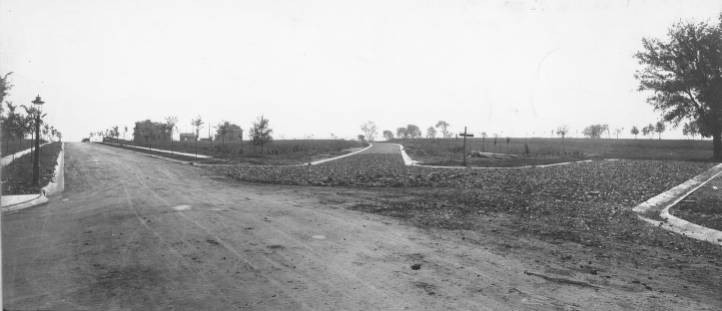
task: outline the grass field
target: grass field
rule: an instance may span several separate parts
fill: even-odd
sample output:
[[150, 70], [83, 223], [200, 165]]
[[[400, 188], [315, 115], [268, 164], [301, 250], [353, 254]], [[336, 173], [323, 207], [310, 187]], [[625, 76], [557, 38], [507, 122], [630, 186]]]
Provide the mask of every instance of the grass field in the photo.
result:
[[[710, 141], [670, 140], [644, 139], [602, 139], [568, 138], [563, 140], [559, 138], [511, 138], [507, 145], [506, 138], [498, 138], [496, 145], [493, 138], [473, 138], [467, 140], [467, 153], [479, 151], [517, 155], [510, 159], [491, 159], [468, 157], [468, 164], [479, 166], [509, 166], [533, 164], [543, 164], [585, 159], [606, 158], [695, 161], [709, 161], [712, 156], [712, 145]], [[403, 139], [392, 141], [403, 145], [412, 158], [425, 164], [446, 165], [461, 165], [463, 145], [461, 139]]]
[[37, 194], [42, 186], [47, 185], [54, 176], [54, 170], [57, 160], [58, 154], [61, 149], [61, 142], [56, 142], [44, 146], [40, 148], [40, 186], [36, 186], [32, 185], [32, 175], [33, 171], [32, 154], [27, 154], [17, 159], [3, 168], [2, 175], [2, 193], [10, 195], [19, 194]]
[[[366, 144], [358, 141], [350, 140], [279, 140], [273, 141], [263, 147], [255, 146], [248, 142], [228, 142], [224, 143], [218, 142], [159, 142], [146, 144], [136, 143], [132, 141], [118, 140], [119, 143], [181, 152], [193, 154], [206, 155], [219, 159], [224, 159], [236, 163], [281, 165], [286, 164], [297, 164], [346, 153], [355, 148], [363, 148]], [[194, 160], [188, 157], [158, 153], [160, 155], [187, 160]], [[108, 139], [107, 141], [115, 143], [115, 139]]]

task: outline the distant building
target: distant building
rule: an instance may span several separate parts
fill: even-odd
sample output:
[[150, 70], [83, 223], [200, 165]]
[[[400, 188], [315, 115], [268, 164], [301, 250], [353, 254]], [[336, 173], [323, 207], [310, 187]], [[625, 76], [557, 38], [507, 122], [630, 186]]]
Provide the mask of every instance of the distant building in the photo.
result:
[[169, 127], [164, 123], [157, 122], [153, 122], [149, 120], [143, 120], [135, 123], [134, 134], [133, 140], [138, 143], [159, 142], [166, 142], [171, 141], [171, 131]]
[[179, 136], [180, 141], [195, 141], [196, 139], [196, 135], [193, 133], [180, 133]]

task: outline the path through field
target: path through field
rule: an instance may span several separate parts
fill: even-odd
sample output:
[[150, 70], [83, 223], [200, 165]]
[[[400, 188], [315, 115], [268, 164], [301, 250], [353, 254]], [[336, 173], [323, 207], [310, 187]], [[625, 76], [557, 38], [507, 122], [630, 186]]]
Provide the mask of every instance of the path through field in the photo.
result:
[[[318, 199], [341, 190], [297, 187], [265, 186], [235, 183], [204, 169], [160, 160], [134, 152], [100, 145], [68, 143], [66, 153], [66, 191], [47, 205], [3, 215], [3, 283], [5, 306], [8, 310], [341, 310], [603, 310], [650, 308], [658, 310], [703, 309], [707, 307], [683, 298], [655, 297], [614, 287], [587, 286], [584, 282], [567, 282], [527, 273], [537, 268], [513, 258], [498, 254], [449, 234], [432, 234], [385, 217], [352, 211]], [[381, 143], [368, 152], [393, 152]]]

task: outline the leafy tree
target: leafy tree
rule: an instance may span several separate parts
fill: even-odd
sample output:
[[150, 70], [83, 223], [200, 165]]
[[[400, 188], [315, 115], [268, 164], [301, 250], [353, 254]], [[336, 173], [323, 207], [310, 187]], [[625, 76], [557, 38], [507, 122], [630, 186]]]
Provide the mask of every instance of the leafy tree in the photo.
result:
[[8, 76], [13, 73], [9, 72], [4, 75], [0, 75], [0, 106], [4, 101], [5, 97], [8, 93], [8, 91], [12, 88], [12, 84], [8, 81]]
[[436, 130], [433, 126], [429, 126], [431, 127], [427, 128], [426, 137], [429, 138], [436, 138]]
[[365, 122], [367, 123], [362, 124], [361, 129], [364, 133], [365, 137], [368, 141], [374, 141], [377, 134], [377, 128], [375, 123], [371, 121]]
[[637, 137], [640, 132], [638, 128], [636, 127], [638, 126], [633, 126], [630, 131], [631, 134], [634, 135], [635, 139], [637, 139]]
[[399, 138], [408, 138], [409, 134], [408, 136], [407, 128], [403, 127], [399, 127], [398, 129], [397, 127], [396, 136]]
[[691, 136], [694, 141], [696, 135], [699, 134], [699, 127], [696, 122], [688, 122], [684, 124], [682, 131], [684, 136]]
[[119, 137], [119, 125], [118, 127], [117, 125], [112, 127], [110, 133], [111, 131], [111, 136], [116, 138], [116, 142]]
[[384, 130], [382, 135], [386, 140], [390, 140], [394, 139], [394, 135], [392, 131], [388, 130]]
[[196, 136], [195, 139], [198, 140], [199, 138], [200, 129], [204, 123], [200, 116], [195, 117], [197, 118], [191, 120], [191, 125], [195, 128], [195, 132]]
[[225, 120], [222, 124], [216, 127], [216, 134], [215, 141], [220, 140], [224, 145], [226, 141], [231, 141], [242, 140], [243, 134], [243, 130], [239, 125], [231, 123]]
[[701, 136], [713, 138], [713, 155], [716, 160], [722, 160], [722, 13], [717, 24], [710, 24], [706, 22], [679, 22], [671, 26], [665, 39], [647, 38], [642, 40], [643, 50], [634, 55], [642, 67], [634, 74], [640, 83], [639, 90], [653, 92], [648, 101], [656, 110], [661, 112], [663, 120], [676, 126], [685, 121], [697, 122]]
[[441, 133], [444, 138], [448, 138], [452, 137], [452, 135], [450, 131], [447, 129], [451, 126], [450, 125], [448, 122], [441, 120], [436, 123], [435, 127], [440, 129]]
[[269, 126], [269, 120], [263, 117], [265, 116], [260, 116], [251, 129], [250, 135], [252, 144], [261, 147], [261, 152], [263, 152], [264, 145], [272, 141], [272, 135], [271, 137], [272, 130]]
[[411, 138], [417, 138], [422, 136], [421, 129], [420, 131], [419, 127], [413, 124], [408, 124], [406, 128], [406, 132], [408, 137]]
[[568, 126], [564, 125], [563, 126], [559, 126], [556, 130], [556, 134], [562, 138], [563, 141], [565, 137], [568, 134], [569, 130]]
[[596, 139], [601, 138], [601, 135], [608, 130], [608, 125], [604, 124], [592, 124], [594, 125], [587, 126], [583, 131], [583, 135], [587, 136], [587, 137]]
[[651, 124], [648, 125], [642, 128], [642, 132], [643, 136], [647, 136], [654, 132], [654, 126]]
[[662, 121], [658, 121], [654, 127], [654, 131], [659, 135], [659, 140], [661, 140], [661, 135], [665, 130], [666, 129], [665, 125]]

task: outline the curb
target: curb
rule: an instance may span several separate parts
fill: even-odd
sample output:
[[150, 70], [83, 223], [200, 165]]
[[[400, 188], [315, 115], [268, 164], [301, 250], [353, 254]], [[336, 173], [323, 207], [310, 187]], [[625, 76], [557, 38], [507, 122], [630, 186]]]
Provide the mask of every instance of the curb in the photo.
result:
[[[470, 166], [454, 166], [432, 165], [427, 165], [421, 164], [417, 161], [412, 159], [406, 152], [402, 144], [397, 144], [400, 148], [401, 155], [406, 166], [412, 166], [428, 168], [447, 169], [476, 169], [480, 170], [503, 169], [517, 169], [540, 168], [544, 168], [574, 164], [589, 163], [594, 162], [591, 159], [575, 161], [536, 165], [513, 166], [501, 167]], [[606, 159], [603, 161], [615, 161], [619, 159]]]
[[330, 158], [323, 159], [311, 162], [309, 162], [293, 165], [294, 166], [299, 166], [316, 165], [324, 163], [341, 159], [347, 157], [355, 155], [363, 152], [369, 149], [373, 146], [373, 142], [368, 144], [370, 145], [360, 150], [334, 157]]
[[[718, 164], [710, 169], [642, 203], [634, 207], [633, 210], [641, 220], [663, 229], [695, 239], [708, 242], [722, 246], [722, 231], [716, 230], [692, 223], [688, 221], [675, 216], [669, 213], [669, 209], [718, 176], [722, 175], [722, 164]], [[644, 216], [644, 214], [657, 213], [662, 220], [655, 220]]]
[[138, 146], [127, 144], [120, 144], [105, 142], [96, 142], [98, 143], [112, 146], [116, 146], [126, 148], [136, 149], [149, 151], [169, 154], [173, 155], [177, 155], [186, 157], [202, 159], [215, 159], [212, 157], [207, 155], [191, 153], [178, 152], [169, 150], [161, 149], [156, 149]]
[[[27, 208], [38, 206], [49, 202], [48, 196], [62, 192], [64, 189], [64, 143], [61, 143], [61, 149], [56, 160], [55, 173], [53, 180], [49, 184], [42, 188], [37, 195], [32, 194], [30, 195], [16, 195], [2, 196], [5, 198], [10, 197], [11, 201], [18, 200], [23, 200], [19, 202], [0, 207], [3, 214], [4, 213], [21, 210]], [[24, 197], [31, 197], [28, 199], [23, 201]]]

